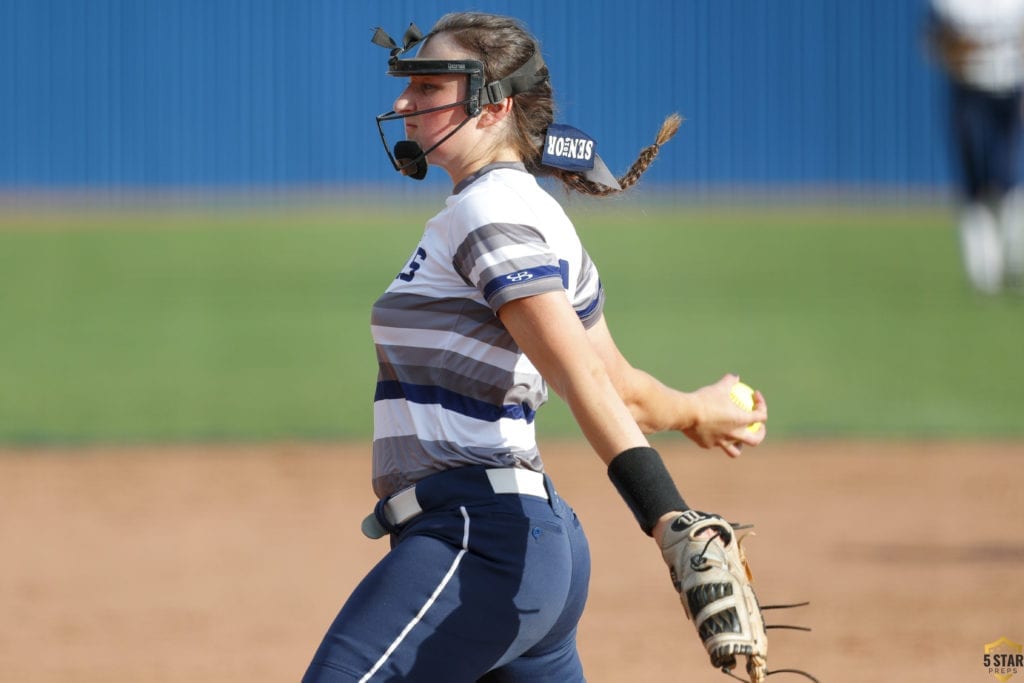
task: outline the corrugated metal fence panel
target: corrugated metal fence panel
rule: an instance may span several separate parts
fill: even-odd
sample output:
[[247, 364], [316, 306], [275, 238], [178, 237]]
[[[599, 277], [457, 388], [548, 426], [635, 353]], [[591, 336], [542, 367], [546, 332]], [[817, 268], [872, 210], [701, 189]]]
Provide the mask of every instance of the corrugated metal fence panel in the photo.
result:
[[[386, 52], [368, 42], [375, 25], [400, 35], [411, 19], [425, 29], [452, 6], [447, 2], [345, 2], [335, 0], [0, 0], [0, 184], [11, 186], [214, 185], [400, 182], [385, 160], [372, 117], [390, 108], [400, 83], [383, 75]], [[560, 119], [592, 133], [613, 170], [622, 171], [669, 111], [680, 111], [687, 119], [680, 135], [651, 171], [651, 181], [717, 185], [722, 183], [881, 184], [936, 184], [949, 180], [940, 80], [920, 47], [923, 0], [667, 0], [562, 2], [477, 0], [474, 9], [519, 15], [542, 40], [561, 108]]]

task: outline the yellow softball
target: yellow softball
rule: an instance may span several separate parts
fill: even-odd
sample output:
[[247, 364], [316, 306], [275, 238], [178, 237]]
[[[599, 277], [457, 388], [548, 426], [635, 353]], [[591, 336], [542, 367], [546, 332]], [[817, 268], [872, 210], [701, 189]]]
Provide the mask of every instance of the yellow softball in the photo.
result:
[[[738, 382], [732, 386], [729, 394], [732, 401], [741, 408], [748, 411], [752, 411], [754, 406], [754, 390], [749, 386], [742, 382]], [[747, 430], [751, 432], [756, 432], [761, 429], [762, 423], [756, 422], [748, 425]]]

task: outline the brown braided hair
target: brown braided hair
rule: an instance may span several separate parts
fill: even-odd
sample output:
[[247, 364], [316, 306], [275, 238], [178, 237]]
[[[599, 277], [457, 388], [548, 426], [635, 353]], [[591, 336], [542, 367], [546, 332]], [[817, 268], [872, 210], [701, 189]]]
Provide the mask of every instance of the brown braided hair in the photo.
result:
[[[544, 76], [543, 81], [530, 90], [513, 96], [511, 143], [519, 154], [529, 172], [537, 176], [551, 176], [558, 180], [566, 189], [593, 196], [607, 196], [621, 192], [636, 184], [657, 156], [661, 146], [673, 137], [682, 123], [682, 117], [675, 113], [668, 116], [662, 124], [654, 143], [644, 148], [625, 174], [618, 180], [621, 190], [593, 182], [581, 173], [542, 165], [542, 150], [547, 129], [555, 121], [555, 103], [547, 66], [543, 65], [539, 73]], [[492, 82], [510, 75], [540, 49], [538, 42], [519, 21], [511, 17], [475, 12], [460, 12], [445, 14], [431, 29], [431, 35], [447, 32], [458, 45], [483, 63], [485, 82]]]

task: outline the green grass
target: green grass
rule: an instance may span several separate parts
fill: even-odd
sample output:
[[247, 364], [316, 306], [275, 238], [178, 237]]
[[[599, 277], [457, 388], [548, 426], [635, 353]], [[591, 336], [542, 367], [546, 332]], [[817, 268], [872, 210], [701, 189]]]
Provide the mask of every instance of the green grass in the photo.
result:
[[[944, 213], [931, 211], [802, 211], [721, 212], [653, 220], [630, 230], [643, 234], [636, 246], [636, 268], [622, 269], [614, 255], [621, 252], [606, 229], [592, 247], [595, 258], [610, 264], [603, 276], [610, 293], [608, 320], [619, 330], [620, 344], [648, 362], [655, 374], [683, 387], [709, 383], [726, 370], [737, 372], [768, 395], [773, 433], [796, 436], [832, 435], [944, 437], [1024, 434], [1022, 383], [1024, 379], [1024, 299], [1009, 295], [991, 299], [979, 297], [966, 287], [960, 272], [955, 237]], [[644, 270], [642, 258], [663, 253], [654, 267]], [[638, 292], [655, 292], [645, 305], [637, 305]]]
[[[411, 253], [430, 210], [277, 207], [262, 209], [18, 213], [0, 218], [0, 444], [164, 441], [367, 438], [370, 433], [375, 360], [368, 329], [369, 307]], [[637, 203], [573, 203], [568, 207], [609, 291], [606, 313], [620, 345], [635, 364], [682, 388], [698, 387], [732, 370], [768, 395], [773, 436], [951, 437], [1024, 437], [1024, 296], [979, 297], [964, 285], [950, 219], [943, 209], [642, 209]], [[538, 421], [543, 436], [577, 435], [565, 406], [555, 398]]]

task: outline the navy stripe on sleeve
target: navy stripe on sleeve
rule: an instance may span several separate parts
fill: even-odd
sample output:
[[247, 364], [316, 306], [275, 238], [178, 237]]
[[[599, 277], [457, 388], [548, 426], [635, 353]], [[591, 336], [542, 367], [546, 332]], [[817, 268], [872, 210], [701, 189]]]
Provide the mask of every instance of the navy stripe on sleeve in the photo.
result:
[[523, 285], [538, 279], [557, 277], [565, 283], [565, 277], [560, 266], [546, 265], [526, 269], [507, 274], [494, 278], [484, 286], [483, 296], [490, 301], [495, 294], [508, 287]]

